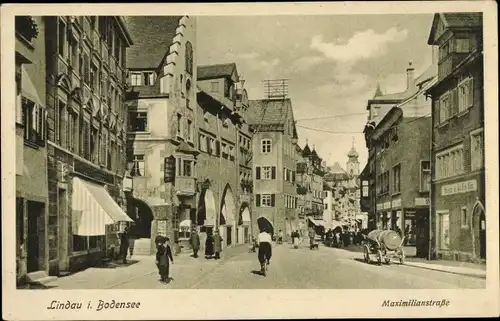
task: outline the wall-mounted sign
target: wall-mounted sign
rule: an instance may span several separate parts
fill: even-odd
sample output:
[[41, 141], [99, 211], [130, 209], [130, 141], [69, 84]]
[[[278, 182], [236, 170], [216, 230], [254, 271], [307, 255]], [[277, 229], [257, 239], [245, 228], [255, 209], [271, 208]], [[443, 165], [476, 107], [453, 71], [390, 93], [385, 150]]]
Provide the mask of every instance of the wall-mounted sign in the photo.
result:
[[396, 208], [401, 207], [402, 203], [401, 199], [399, 198], [397, 199], [393, 199], [392, 202], [392, 208]]
[[430, 199], [428, 198], [415, 198], [415, 206], [429, 206], [430, 204]]
[[390, 202], [386, 202], [383, 204], [383, 208], [386, 209], [390, 209], [391, 207], [391, 202], [389, 201]]
[[442, 186], [441, 189], [441, 195], [444, 196], [458, 194], [476, 191], [477, 189], [477, 181], [475, 180], [468, 180], [470, 181], [461, 182]]
[[384, 208], [384, 207], [383, 203], [380, 203], [376, 205], [377, 212], [378, 211], [385, 209]]

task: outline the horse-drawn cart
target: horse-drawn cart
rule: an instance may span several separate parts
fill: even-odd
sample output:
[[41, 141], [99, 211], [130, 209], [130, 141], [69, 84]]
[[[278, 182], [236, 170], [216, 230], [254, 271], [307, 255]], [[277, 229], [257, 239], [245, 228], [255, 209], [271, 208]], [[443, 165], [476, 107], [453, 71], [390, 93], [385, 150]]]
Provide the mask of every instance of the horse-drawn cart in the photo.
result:
[[398, 259], [400, 264], [404, 264], [405, 255], [403, 245], [404, 237], [403, 240], [397, 232], [390, 230], [373, 230], [365, 237], [364, 248], [364, 259], [366, 263], [370, 263], [371, 259], [371, 255], [375, 255], [378, 263], [380, 265], [384, 262], [389, 265], [394, 257]]

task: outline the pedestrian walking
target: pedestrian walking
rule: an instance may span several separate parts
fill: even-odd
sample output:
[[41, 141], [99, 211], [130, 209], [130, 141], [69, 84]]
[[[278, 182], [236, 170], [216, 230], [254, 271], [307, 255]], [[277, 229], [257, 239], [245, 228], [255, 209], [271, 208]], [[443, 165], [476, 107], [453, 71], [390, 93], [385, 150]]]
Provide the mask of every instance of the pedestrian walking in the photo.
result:
[[220, 254], [222, 251], [222, 244], [223, 240], [218, 231], [215, 231], [213, 238], [214, 249], [215, 255], [215, 260], [220, 259]]
[[156, 262], [161, 279], [161, 282], [165, 282], [168, 283], [170, 279], [169, 277], [169, 273], [170, 261], [173, 265], [173, 258], [171, 249], [169, 243], [169, 238], [165, 238], [165, 239], [157, 243]]
[[283, 240], [283, 234], [282, 230], [279, 230], [278, 235], [278, 244], [282, 244]]
[[200, 238], [196, 230], [194, 228], [193, 231], [191, 233], [190, 240], [190, 244], [192, 248], [193, 252], [193, 257], [196, 258], [198, 257], [198, 253], [200, 246]]
[[123, 232], [120, 237], [120, 256], [121, 254], [123, 264], [126, 264], [127, 262], [127, 256], [129, 249], [129, 228], [127, 227], [126, 226]]
[[210, 259], [214, 254], [214, 240], [212, 234], [211, 234], [207, 232], [207, 237], [205, 243], [205, 257], [206, 259]]

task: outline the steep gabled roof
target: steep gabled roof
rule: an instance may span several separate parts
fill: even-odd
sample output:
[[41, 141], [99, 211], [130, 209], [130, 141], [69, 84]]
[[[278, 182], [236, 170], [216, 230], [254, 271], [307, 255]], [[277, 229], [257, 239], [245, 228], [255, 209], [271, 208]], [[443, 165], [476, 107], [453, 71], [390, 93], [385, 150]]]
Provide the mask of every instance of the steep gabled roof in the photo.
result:
[[169, 52], [170, 46], [172, 45], [181, 16], [125, 16], [124, 19], [131, 36], [134, 41], [134, 45], [127, 49], [126, 62], [127, 69], [157, 69], [164, 58]]
[[448, 29], [473, 28], [482, 28], [482, 21], [483, 17], [481, 12], [455, 12], [453, 13], [436, 13], [434, 16], [431, 29], [428, 40], [428, 45], [433, 45], [436, 40], [435, 38], [437, 30], [438, 25], [440, 21], [443, 23], [444, 27]]
[[233, 61], [233, 63], [206, 65], [198, 66], [197, 71], [197, 80], [213, 79], [220, 78], [231, 77], [236, 69], [236, 65]]
[[249, 100], [248, 119], [248, 123], [254, 128], [259, 131], [273, 131], [278, 130], [280, 131], [285, 129], [285, 124], [289, 116], [293, 124], [293, 137], [297, 139], [297, 133], [293, 116], [293, 110], [290, 98], [275, 100], [271, 99]]

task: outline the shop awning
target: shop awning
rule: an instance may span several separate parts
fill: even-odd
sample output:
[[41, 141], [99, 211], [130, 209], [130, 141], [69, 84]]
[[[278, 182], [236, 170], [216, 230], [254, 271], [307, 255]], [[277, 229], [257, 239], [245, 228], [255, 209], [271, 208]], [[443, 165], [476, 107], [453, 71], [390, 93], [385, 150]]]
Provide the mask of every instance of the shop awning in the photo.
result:
[[308, 217], [311, 222], [316, 226], [324, 226], [322, 227], [326, 226], [326, 222], [323, 220], [317, 220], [310, 217]]
[[103, 186], [88, 182], [76, 177], [73, 180], [72, 208], [73, 210], [72, 220], [73, 234], [83, 236], [94, 236], [105, 235], [106, 225], [113, 224], [119, 222], [134, 222], [120, 207], [112, 198]]
[[180, 227], [183, 228], [190, 228], [191, 226], [191, 220], [187, 219], [189, 220], [185, 220], [180, 223]]

